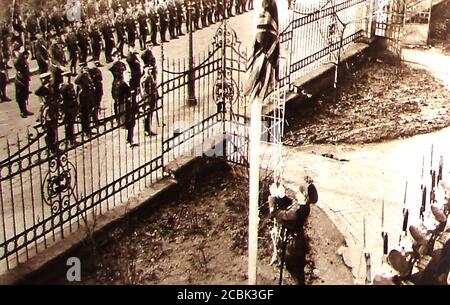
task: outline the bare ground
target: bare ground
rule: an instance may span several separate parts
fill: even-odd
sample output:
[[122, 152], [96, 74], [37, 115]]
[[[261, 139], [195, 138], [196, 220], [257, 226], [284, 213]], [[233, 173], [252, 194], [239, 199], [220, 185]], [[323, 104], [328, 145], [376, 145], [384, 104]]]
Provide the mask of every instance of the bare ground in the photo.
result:
[[335, 102], [332, 94], [325, 95], [300, 107], [295, 111], [288, 112], [287, 122], [288, 122], [285, 144], [296, 146], [305, 144], [340, 143], [354, 144], [378, 142], [426, 133], [446, 127], [450, 125], [450, 93], [442, 82], [424, 70], [413, 68], [405, 64], [392, 65], [378, 61], [369, 63], [359, 70], [354, 72], [341, 81], [340, 95]]
[[[150, 218], [137, 222], [132, 219], [125, 225], [110, 233], [109, 242], [90, 258], [96, 267], [87, 274], [83, 274], [83, 284], [247, 284], [247, 183], [245, 179], [230, 172], [222, 175], [214, 174], [206, 177], [196, 191], [182, 199], [168, 204], [154, 213]], [[310, 245], [307, 270], [307, 284], [353, 284], [352, 272], [344, 265], [341, 257], [336, 254], [339, 247], [344, 246], [344, 238], [328, 217], [317, 207], [313, 207], [306, 231]], [[267, 205], [263, 204], [260, 226], [258, 284], [278, 284], [279, 270], [278, 266], [269, 266], [272, 249], [269, 231], [272, 223], [267, 217]], [[291, 277], [285, 272], [283, 284], [293, 284]]]

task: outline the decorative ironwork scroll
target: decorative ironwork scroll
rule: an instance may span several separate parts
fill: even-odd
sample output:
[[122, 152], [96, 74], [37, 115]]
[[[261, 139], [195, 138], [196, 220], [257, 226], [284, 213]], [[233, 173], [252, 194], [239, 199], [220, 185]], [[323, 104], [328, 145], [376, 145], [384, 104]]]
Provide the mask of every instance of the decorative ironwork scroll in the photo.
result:
[[246, 53], [240, 50], [241, 42], [238, 38], [237, 33], [224, 22], [223, 22], [217, 30], [213, 38], [213, 47], [222, 49], [222, 71], [219, 73], [214, 86], [214, 97], [219, 111], [225, 111], [225, 105], [230, 105], [236, 102], [239, 96], [239, 85], [233, 77], [233, 71], [246, 70]]
[[73, 164], [68, 159], [67, 153], [56, 154], [54, 158], [50, 159], [48, 163], [49, 167], [48, 172], [44, 178], [42, 186], [42, 194], [43, 200], [47, 205], [51, 207], [52, 213], [57, 213], [63, 211], [69, 207], [71, 198], [76, 199], [76, 192], [75, 192], [77, 184], [76, 174], [76, 170]]

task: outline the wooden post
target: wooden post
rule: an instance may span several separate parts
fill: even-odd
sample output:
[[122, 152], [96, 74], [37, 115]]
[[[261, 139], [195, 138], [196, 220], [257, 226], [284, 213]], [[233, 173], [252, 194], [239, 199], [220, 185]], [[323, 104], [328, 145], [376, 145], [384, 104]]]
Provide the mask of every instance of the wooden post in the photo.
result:
[[249, 189], [249, 218], [248, 241], [248, 285], [256, 285], [257, 281], [256, 277], [257, 275], [257, 264], [258, 242], [259, 210], [259, 188], [260, 166], [260, 149], [261, 127], [261, 99], [257, 97], [252, 103], [251, 108], [250, 143], [250, 166]]

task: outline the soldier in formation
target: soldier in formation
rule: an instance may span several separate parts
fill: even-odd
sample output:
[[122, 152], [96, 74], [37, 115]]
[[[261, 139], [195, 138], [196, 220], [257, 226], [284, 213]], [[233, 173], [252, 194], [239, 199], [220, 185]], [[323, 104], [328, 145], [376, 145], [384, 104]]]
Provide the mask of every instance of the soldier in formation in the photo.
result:
[[68, 143], [72, 145], [76, 145], [77, 143], [75, 139], [74, 128], [76, 121], [78, 115], [79, 109], [75, 87], [71, 81], [72, 72], [65, 72], [62, 76], [66, 77], [67, 81], [61, 85], [60, 91], [61, 99], [61, 111], [63, 115], [63, 122], [65, 126], [65, 138]]
[[93, 81], [90, 75], [89, 70], [86, 65], [82, 66], [81, 74], [76, 78], [75, 83], [78, 87], [77, 86], [77, 91], [79, 106], [82, 131], [88, 138], [92, 135], [91, 126], [90, 127], [91, 118], [96, 101], [95, 100], [95, 86]]
[[29, 67], [28, 58], [29, 54], [24, 47], [19, 47], [21, 48], [15, 50], [15, 57], [14, 66], [16, 70], [15, 84], [16, 98], [20, 111], [20, 115], [24, 118], [28, 116], [33, 115], [33, 113], [27, 110], [27, 105], [30, 91], [30, 71]]
[[125, 123], [125, 119], [124, 119], [126, 100], [131, 97], [131, 91], [129, 87], [126, 83], [124, 79], [124, 73], [126, 70], [126, 65], [122, 62], [120, 57], [118, 55], [116, 60], [113, 64], [110, 69], [109, 69], [113, 76], [112, 91], [111, 93], [114, 101], [114, 113], [117, 120], [118, 125], [122, 125]]
[[41, 86], [34, 93], [41, 98], [41, 123], [46, 132], [45, 140], [46, 146], [50, 151], [50, 152], [55, 153], [57, 149], [58, 133], [57, 134], [58, 122], [58, 116], [59, 112], [58, 105], [58, 99], [59, 89], [55, 90], [51, 83], [51, 75], [50, 71], [40, 75], [41, 82]]

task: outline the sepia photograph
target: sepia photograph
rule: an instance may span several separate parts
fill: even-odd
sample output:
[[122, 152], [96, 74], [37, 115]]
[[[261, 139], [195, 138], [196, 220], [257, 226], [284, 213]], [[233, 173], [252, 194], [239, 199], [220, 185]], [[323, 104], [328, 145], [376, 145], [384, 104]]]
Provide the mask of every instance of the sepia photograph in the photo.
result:
[[449, 285], [450, 275], [450, 0], [0, 0], [0, 247], [0, 286], [20, 285], [111, 286], [170, 286], [166, 293], [175, 301], [207, 303], [244, 301], [266, 303], [280, 297], [280, 286], [360, 286]]

